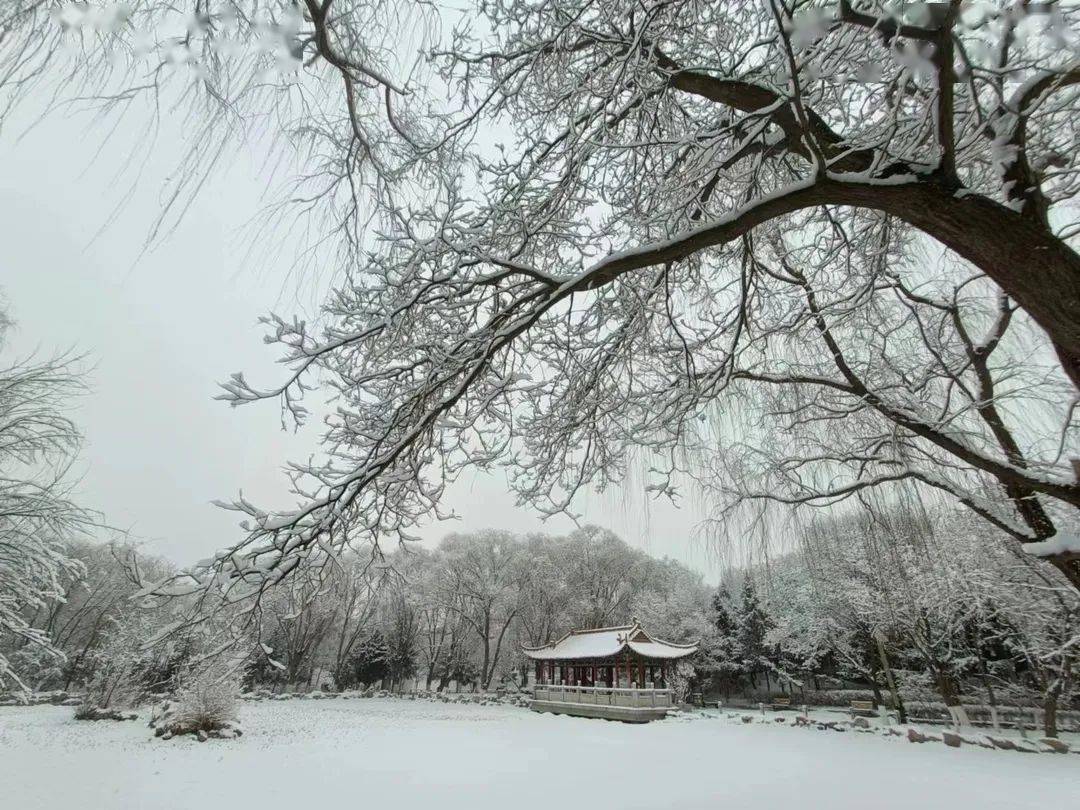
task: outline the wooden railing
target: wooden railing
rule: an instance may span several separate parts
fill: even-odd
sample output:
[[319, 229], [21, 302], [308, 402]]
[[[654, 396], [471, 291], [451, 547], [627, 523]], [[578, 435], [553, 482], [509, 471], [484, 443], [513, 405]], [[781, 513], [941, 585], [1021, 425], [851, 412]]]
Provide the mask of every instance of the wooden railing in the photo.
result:
[[594, 705], [618, 706], [634, 708], [672, 708], [674, 704], [671, 690], [666, 688], [624, 688], [600, 686], [549, 685], [537, 684], [534, 689], [534, 699], [540, 701]]

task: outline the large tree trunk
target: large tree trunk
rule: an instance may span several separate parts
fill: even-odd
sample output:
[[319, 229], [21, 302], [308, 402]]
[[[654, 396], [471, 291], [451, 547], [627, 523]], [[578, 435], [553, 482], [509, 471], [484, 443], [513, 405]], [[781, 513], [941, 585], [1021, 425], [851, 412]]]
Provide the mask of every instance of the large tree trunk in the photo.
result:
[[961, 702], [956, 682], [952, 674], [941, 669], [937, 669], [934, 674], [938, 689], [954, 724], [958, 726], [965, 726], [970, 724], [969, 719]]
[[884, 696], [876, 679], [872, 679], [870, 683], [875, 708], [879, 706], [885, 705]]
[[1066, 374], [1080, 389], [1080, 256], [1065, 243], [1049, 232], [1036, 220], [979, 195], [961, 195], [947, 185], [923, 181], [894, 187], [852, 184], [837, 196], [850, 198], [850, 204], [887, 211], [921, 230], [975, 265], [992, 279], [1036, 321], [1049, 335]]
[[907, 716], [906, 709], [895, 680], [885, 647], [885, 637], [879, 632], [875, 631], [874, 636], [875, 645], [891, 696], [893, 708], [897, 713], [899, 723], [907, 724]]
[[[885, 211], [911, 224], [977, 266], [1028, 313], [1048, 334], [1064, 371], [1076, 388], [1080, 389], [1080, 255], [1055, 236], [1036, 218], [1026, 217], [1005, 206], [978, 195], [961, 195], [944, 185], [925, 181], [881, 192], [859, 184], [839, 196], [850, 196], [850, 203]], [[1080, 556], [1065, 554], [1045, 558], [1080, 592]], [[1062, 496], [1065, 501], [1077, 506], [1072, 490]], [[1075, 481], [1070, 488], [1080, 495], [1080, 489]]]
[[985, 664], [982, 679], [987, 693], [988, 703], [991, 713], [991, 719], [992, 725], [995, 731], [1000, 730], [1000, 715], [995, 693], [989, 676], [985, 672]]
[[1043, 708], [1044, 712], [1043, 724], [1044, 726], [1044, 735], [1049, 738], [1056, 738], [1058, 734], [1057, 717], [1059, 697], [1059, 688], [1053, 687], [1044, 694]]

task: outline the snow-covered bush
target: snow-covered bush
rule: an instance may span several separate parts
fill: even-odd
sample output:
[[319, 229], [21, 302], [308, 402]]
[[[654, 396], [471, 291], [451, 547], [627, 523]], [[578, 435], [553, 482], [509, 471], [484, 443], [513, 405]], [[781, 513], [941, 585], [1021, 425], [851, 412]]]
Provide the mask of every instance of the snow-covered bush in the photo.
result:
[[157, 736], [166, 739], [185, 734], [194, 734], [203, 742], [209, 737], [228, 738], [242, 734], [237, 718], [239, 689], [242, 673], [234, 663], [221, 661], [193, 666], [182, 680], [174, 700], [165, 703], [151, 721]]
[[57, 689], [64, 684], [64, 671], [68, 663], [63, 656], [58, 656], [55, 646], [45, 646], [34, 644], [28, 644], [8, 655], [8, 663], [25, 688], [24, 694], [28, 696], [34, 693]]
[[111, 659], [102, 655], [102, 659], [94, 675], [86, 685], [82, 700], [75, 712], [75, 719], [81, 720], [118, 719], [131, 719], [130, 712], [120, 710], [138, 706], [142, 701], [142, 688], [135, 677], [131, 658], [121, 656]]
[[100, 650], [94, 652], [89, 667], [93, 673], [86, 686], [82, 702], [75, 712], [75, 719], [131, 719], [135, 716], [129, 710], [146, 702], [150, 687], [146, 677], [148, 669], [162, 652], [146, 645], [146, 639], [153, 635], [154, 619], [149, 613], [137, 613], [113, 622], [106, 635], [106, 640]]
[[114, 708], [105, 708], [97, 706], [91, 701], [84, 700], [78, 705], [74, 716], [75, 720], [105, 720], [124, 721], [137, 719], [137, 713]]

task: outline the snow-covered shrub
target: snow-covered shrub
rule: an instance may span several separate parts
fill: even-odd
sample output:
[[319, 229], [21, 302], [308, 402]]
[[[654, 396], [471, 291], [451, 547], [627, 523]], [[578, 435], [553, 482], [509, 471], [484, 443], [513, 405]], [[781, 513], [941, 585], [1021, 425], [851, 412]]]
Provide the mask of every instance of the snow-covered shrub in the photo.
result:
[[107, 633], [107, 640], [101, 649], [93, 653], [90, 668], [93, 673], [86, 686], [82, 701], [75, 713], [75, 719], [131, 719], [135, 716], [129, 710], [146, 702], [148, 686], [145, 676], [146, 669], [158, 652], [146, 646], [145, 639], [152, 634], [152, 622], [149, 614], [136, 614], [114, 622]]
[[136, 715], [128, 709], [142, 703], [142, 689], [132, 676], [132, 670], [128, 662], [122, 660], [103, 664], [88, 684], [74, 715], [76, 720], [101, 720], [106, 719], [123, 720], [134, 719]]
[[174, 700], [167, 702], [150, 722], [156, 728], [155, 735], [164, 739], [183, 734], [195, 734], [202, 742], [209, 737], [228, 738], [242, 734], [237, 718], [239, 702], [239, 690], [242, 674], [235, 665], [228, 662], [202, 663], [191, 668], [181, 681]]
[[[58, 656], [55, 649], [29, 643], [11, 654], [8, 659], [13, 671], [17, 673], [20, 680], [29, 694], [58, 689], [64, 684], [64, 668], [66, 664], [63, 656]], [[15, 693], [20, 692], [16, 688]]]
[[74, 716], [76, 720], [105, 720], [124, 721], [137, 719], [137, 713], [130, 711], [98, 707], [83, 700], [78, 706]]

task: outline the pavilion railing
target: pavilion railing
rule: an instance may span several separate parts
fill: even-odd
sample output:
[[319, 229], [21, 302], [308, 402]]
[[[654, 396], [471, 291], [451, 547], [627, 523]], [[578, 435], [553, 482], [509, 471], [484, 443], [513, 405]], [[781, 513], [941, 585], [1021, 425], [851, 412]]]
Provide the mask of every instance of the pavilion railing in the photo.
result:
[[592, 705], [602, 705], [635, 708], [672, 708], [674, 704], [671, 690], [667, 688], [654, 688], [560, 685], [537, 684], [534, 688], [534, 699], [538, 701]]

